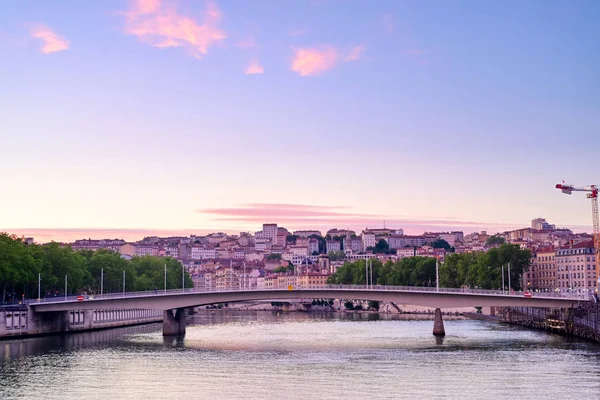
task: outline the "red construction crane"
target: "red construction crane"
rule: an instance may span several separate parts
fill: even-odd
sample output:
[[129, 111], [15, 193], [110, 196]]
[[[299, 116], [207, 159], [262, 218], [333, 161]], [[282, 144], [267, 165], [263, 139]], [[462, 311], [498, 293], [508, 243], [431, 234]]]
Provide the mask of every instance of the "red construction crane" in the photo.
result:
[[596, 272], [598, 280], [596, 291], [600, 288], [600, 226], [598, 204], [598, 199], [599, 189], [597, 185], [592, 185], [584, 187], [577, 187], [563, 183], [556, 185], [556, 188], [561, 190], [565, 194], [571, 195], [573, 191], [578, 191], [587, 192], [587, 198], [591, 199], [592, 205], [592, 213], [594, 245]]

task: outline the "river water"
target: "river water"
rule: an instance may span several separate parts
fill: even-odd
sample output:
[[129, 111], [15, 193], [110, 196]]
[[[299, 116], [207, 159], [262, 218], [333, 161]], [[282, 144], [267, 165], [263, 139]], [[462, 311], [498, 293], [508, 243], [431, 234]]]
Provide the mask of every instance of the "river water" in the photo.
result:
[[433, 321], [411, 319], [404, 316], [251, 312], [207, 313], [194, 315], [183, 339], [162, 339], [160, 324], [21, 340], [0, 341], [0, 399], [343, 399], [523, 399], [527, 398], [570, 399], [600, 399], [600, 345], [488, 322], [465, 320], [445, 320], [446, 336], [442, 342], [431, 336]]

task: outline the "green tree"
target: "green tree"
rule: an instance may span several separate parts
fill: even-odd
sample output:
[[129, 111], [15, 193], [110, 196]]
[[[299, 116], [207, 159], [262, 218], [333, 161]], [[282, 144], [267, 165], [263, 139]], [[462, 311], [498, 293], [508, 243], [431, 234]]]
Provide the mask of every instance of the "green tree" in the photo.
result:
[[270, 253], [272, 254], [268, 254], [265, 258], [267, 260], [280, 260], [282, 259], [282, 255], [279, 253]]
[[384, 239], [380, 239], [376, 244], [373, 250], [375, 254], [376, 253], [380, 254], [384, 253], [387, 253], [389, 249], [389, 245], [387, 241]]
[[498, 235], [493, 235], [495, 236], [491, 236], [487, 239], [486, 243], [488, 246], [497, 245], [502, 245], [506, 243], [506, 240], [502, 237]]
[[432, 243], [432, 247], [435, 248], [442, 248], [448, 251], [453, 251], [453, 249], [447, 241], [443, 239], [438, 239]]
[[346, 254], [342, 251], [341, 250], [339, 251], [331, 251], [327, 254], [329, 257], [331, 261], [336, 261], [343, 260], [346, 258]]

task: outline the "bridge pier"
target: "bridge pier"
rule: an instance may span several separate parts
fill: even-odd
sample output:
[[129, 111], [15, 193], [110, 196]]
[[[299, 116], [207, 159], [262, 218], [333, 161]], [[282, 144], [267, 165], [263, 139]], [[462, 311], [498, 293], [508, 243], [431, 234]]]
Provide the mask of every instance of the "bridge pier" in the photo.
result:
[[179, 309], [171, 310], [167, 310], [163, 311], [163, 336], [171, 336], [184, 335], [186, 330], [185, 321], [185, 309], [181, 308]]
[[433, 334], [435, 336], [445, 336], [445, 331], [441, 310], [440, 308], [436, 308], [435, 313], [434, 323]]

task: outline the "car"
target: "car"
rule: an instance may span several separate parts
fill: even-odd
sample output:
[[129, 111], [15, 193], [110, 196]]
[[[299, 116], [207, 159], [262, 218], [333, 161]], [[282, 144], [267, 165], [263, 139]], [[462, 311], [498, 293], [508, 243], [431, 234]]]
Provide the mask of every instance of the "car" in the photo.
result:
[[525, 292], [524, 293], [524, 297], [527, 298], [531, 298], [533, 296], [531, 292], [527, 291]]

